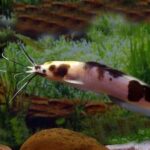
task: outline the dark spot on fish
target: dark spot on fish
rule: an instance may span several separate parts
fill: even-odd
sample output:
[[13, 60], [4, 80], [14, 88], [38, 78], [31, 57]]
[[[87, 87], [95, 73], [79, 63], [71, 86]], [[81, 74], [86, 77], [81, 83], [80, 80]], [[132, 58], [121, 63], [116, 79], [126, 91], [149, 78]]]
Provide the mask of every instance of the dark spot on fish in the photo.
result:
[[109, 78], [110, 81], [112, 81], [112, 78]]
[[104, 76], [104, 69], [102, 69], [106, 66], [101, 64], [100, 64], [96, 62], [86, 62], [85, 67], [85, 69], [90, 69], [94, 67], [97, 67], [98, 77], [98, 79], [102, 79]]
[[105, 69], [109, 72], [109, 74], [115, 78], [121, 77], [122, 76], [126, 74], [122, 72], [115, 69], [109, 68]]
[[144, 95], [144, 90], [143, 85], [142, 85], [137, 81], [135, 80], [133, 80], [129, 82], [128, 89], [128, 99], [129, 101], [138, 102]]
[[42, 71], [45, 75], [46, 71], [44, 68]]
[[126, 74], [122, 72], [115, 69], [113, 69], [103, 64], [102, 64], [95, 62], [86, 62], [85, 69], [95, 67], [99, 68], [97, 69], [98, 71], [100, 80], [104, 75], [104, 72], [107, 71], [108, 71], [111, 76], [115, 78], [121, 77], [122, 76]]
[[51, 65], [49, 68], [50, 71], [54, 71], [56, 67], [55, 65]]
[[42, 67], [38, 65], [36, 66], [35, 67], [36, 70], [41, 68]]
[[97, 66], [98, 77], [99, 79], [103, 79], [104, 75], [104, 70], [102, 68], [98, 67]]
[[150, 87], [148, 86], [144, 86], [144, 92], [145, 90], [144, 94], [145, 92], [145, 100], [149, 102], [150, 102]]
[[64, 77], [68, 72], [68, 70], [70, 66], [66, 64], [63, 64], [61, 65], [56, 69], [53, 71], [54, 75], [58, 77]]
[[86, 66], [84, 67], [98, 67], [107, 68], [107, 66], [106, 65], [95, 62], [91, 62], [93, 61], [89, 62], [86, 62]]

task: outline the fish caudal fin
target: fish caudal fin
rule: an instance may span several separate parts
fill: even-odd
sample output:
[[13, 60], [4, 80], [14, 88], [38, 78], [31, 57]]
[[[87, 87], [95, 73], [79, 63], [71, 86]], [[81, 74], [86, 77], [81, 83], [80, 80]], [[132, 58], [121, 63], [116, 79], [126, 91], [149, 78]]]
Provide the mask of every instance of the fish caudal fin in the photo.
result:
[[117, 104], [123, 108], [124, 108], [130, 111], [137, 112], [139, 113], [147, 116], [150, 117], [150, 108], [146, 108], [137, 104], [132, 103], [118, 99], [114, 97], [110, 96], [109, 97], [113, 102]]

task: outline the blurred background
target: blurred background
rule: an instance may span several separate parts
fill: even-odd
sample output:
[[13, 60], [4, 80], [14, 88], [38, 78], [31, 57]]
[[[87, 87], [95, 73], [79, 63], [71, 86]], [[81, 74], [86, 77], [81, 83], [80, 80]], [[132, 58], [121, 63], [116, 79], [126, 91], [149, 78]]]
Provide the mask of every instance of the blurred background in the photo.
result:
[[[103, 63], [117, 69], [121, 70], [150, 84], [150, 64], [149, 60], [150, 56], [150, 0], [0, 0], [0, 52], [5, 54], [8, 58], [26, 66], [30, 65], [28, 61], [24, 56], [20, 48], [19, 42], [23, 43], [28, 54], [33, 58], [36, 63], [43, 63], [47, 61], [58, 60], [93, 61]], [[149, 118], [137, 113], [130, 112], [117, 106], [110, 101], [107, 95], [97, 94], [90, 92], [81, 91], [66, 85], [47, 80], [41, 77], [34, 78], [30, 84], [10, 103], [9, 102], [15, 93], [28, 79], [21, 81], [25, 76], [24, 74], [17, 74], [23, 72], [26, 68], [1, 58], [0, 61], [0, 70], [6, 70], [6, 73], [0, 73], [0, 144], [5, 144], [17, 150], [27, 138], [37, 131], [47, 128], [61, 127], [80, 132], [95, 138], [102, 144], [109, 144], [126, 143], [132, 141], [142, 141], [150, 139], [150, 122]]]

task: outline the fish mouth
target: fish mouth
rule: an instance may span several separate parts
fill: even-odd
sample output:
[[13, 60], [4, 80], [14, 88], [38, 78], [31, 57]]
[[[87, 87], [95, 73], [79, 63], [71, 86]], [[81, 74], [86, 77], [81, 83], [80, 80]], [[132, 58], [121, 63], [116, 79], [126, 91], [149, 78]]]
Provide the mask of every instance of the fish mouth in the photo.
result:
[[29, 66], [26, 68], [30, 69], [25, 72], [31, 74], [36, 74], [44, 77], [47, 75], [45, 74], [44, 74], [38, 71], [39, 68], [40, 70], [40, 66], [38, 65], [36, 66]]
[[36, 72], [36, 74], [42, 76], [42, 77], [46, 77], [46, 74], [41, 74], [43, 73]]
[[34, 66], [29, 66], [26, 68], [30, 69], [25, 72], [27, 73], [37, 73], [37, 72]]

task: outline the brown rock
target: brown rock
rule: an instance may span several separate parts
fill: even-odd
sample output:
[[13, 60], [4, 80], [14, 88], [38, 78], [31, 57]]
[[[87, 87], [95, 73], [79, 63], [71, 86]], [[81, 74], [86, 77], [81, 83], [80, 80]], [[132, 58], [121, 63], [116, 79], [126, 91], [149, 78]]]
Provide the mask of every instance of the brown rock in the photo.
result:
[[0, 144], [0, 150], [12, 150], [10, 147], [3, 145]]
[[28, 116], [32, 117], [33, 115], [33, 118], [35, 114], [39, 113], [44, 114], [48, 114], [45, 116], [48, 116], [52, 118], [65, 117], [67, 117], [71, 115], [74, 111], [74, 106], [73, 102], [72, 102], [68, 100], [62, 100], [52, 99], [50, 100], [42, 98], [41, 98], [36, 97], [31, 99], [31, 106], [29, 108], [28, 112]]
[[35, 134], [28, 139], [22, 146], [20, 150], [108, 150], [108, 149], [101, 145], [94, 139], [86, 136], [80, 133], [76, 132], [67, 129], [57, 128], [53, 128], [55, 129], [51, 129], [43, 130]]
[[90, 102], [92, 103], [87, 103], [85, 106], [85, 110], [86, 114], [90, 115], [94, 115], [102, 113], [104, 113], [109, 110], [109, 106], [107, 104], [103, 103], [98, 103], [92, 102], [94, 103]]

